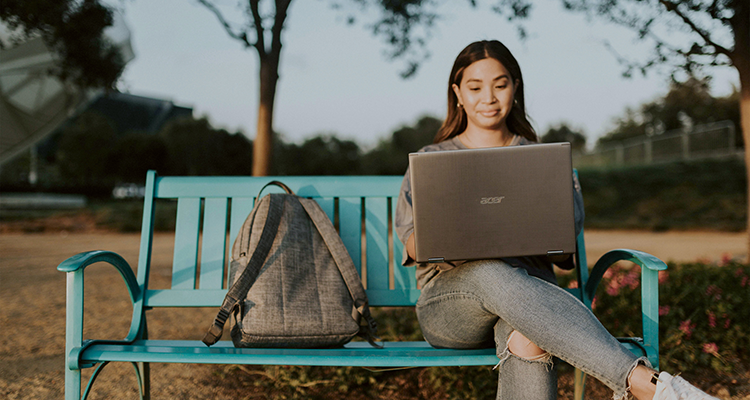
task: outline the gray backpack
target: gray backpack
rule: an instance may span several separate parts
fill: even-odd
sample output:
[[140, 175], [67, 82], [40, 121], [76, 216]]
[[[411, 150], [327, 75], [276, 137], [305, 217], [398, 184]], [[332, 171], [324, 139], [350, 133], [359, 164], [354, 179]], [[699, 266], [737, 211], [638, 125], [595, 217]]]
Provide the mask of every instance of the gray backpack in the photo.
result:
[[220, 339], [227, 317], [232, 313], [236, 322], [230, 331], [235, 347], [281, 347], [314, 348], [342, 346], [359, 334], [375, 347], [376, 324], [370, 314], [367, 297], [358, 274], [348, 253], [330, 220], [314, 200], [298, 197], [285, 184], [275, 181], [268, 184], [282, 187], [288, 194], [269, 194], [258, 201], [243, 225], [233, 245], [230, 267], [230, 288], [215, 320], [203, 340], [209, 347]]

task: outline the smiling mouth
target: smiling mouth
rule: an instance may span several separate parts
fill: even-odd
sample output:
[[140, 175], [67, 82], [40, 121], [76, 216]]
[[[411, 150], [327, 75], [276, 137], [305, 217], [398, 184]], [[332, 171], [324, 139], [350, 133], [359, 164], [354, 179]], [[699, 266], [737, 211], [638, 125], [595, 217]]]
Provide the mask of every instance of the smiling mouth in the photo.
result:
[[482, 111], [478, 113], [486, 117], [491, 117], [496, 116], [499, 112], [499, 110], [493, 110], [489, 111]]

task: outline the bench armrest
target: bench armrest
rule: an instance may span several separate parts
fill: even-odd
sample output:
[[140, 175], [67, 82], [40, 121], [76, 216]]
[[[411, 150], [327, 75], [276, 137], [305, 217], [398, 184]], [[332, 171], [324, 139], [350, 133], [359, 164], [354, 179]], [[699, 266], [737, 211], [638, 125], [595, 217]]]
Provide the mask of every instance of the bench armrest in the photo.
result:
[[134, 304], [140, 296], [140, 289], [135, 276], [129, 264], [119, 255], [113, 252], [97, 250], [98, 251], [92, 251], [80, 253], [67, 259], [58, 265], [57, 269], [62, 272], [70, 273], [73, 272], [82, 272], [89, 265], [99, 262], [104, 262], [108, 263], [116, 268], [123, 278], [127, 286], [131, 299]]
[[71, 371], [90, 366], [82, 363], [80, 357], [84, 349], [98, 341], [83, 341], [83, 311], [84, 271], [87, 266], [96, 263], [103, 262], [115, 267], [125, 281], [133, 306], [133, 316], [129, 333], [123, 341], [111, 341], [109, 342], [128, 343], [134, 341], [142, 335], [143, 307], [143, 293], [129, 264], [119, 255], [113, 252], [105, 251], [91, 251], [78, 254], [67, 259], [57, 266], [58, 271], [67, 273], [66, 308], [66, 364]]
[[626, 249], [616, 249], [606, 253], [598, 260], [589, 274], [589, 278], [584, 289], [586, 298], [593, 299], [596, 290], [607, 269], [618, 261], [629, 261], [641, 266], [642, 279], [647, 279], [655, 275], [658, 284], [658, 271], [666, 270], [667, 266], [663, 261], [652, 255], [641, 251]]
[[589, 307], [595, 295], [596, 290], [605, 272], [610, 266], [619, 261], [629, 261], [641, 266], [641, 302], [643, 330], [644, 348], [653, 367], [658, 369], [659, 330], [658, 325], [659, 321], [658, 308], [659, 303], [658, 294], [658, 271], [666, 270], [667, 266], [664, 262], [652, 255], [641, 251], [625, 249], [616, 249], [606, 253], [597, 261], [592, 270], [583, 292], [584, 301]]

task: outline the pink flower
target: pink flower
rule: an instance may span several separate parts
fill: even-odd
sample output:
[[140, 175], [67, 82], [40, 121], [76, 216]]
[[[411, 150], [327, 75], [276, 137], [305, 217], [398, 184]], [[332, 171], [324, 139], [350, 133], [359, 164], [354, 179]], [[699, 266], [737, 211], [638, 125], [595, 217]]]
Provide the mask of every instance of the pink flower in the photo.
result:
[[670, 306], [668, 305], [664, 305], [666, 306], [659, 306], [659, 313], [658, 311], [659, 316], [667, 316], [670, 310]]
[[708, 323], [711, 328], [715, 328], [716, 326], [716, 317], [714, 313], [710, 311], [708, 313]]
[[628, 286], [632, 290], [636, 289], [639, 285], [639, 272], [636, 270], [632, 270], [628, 273], [623, 275], [621, 281], [622, 286]]
[[707, 287], [705, 294], [708, 296], [713, 296], [714, 299], [717, 300], [721, 299], [722, 289], [717, 286], [713, 284]]
[[688, 320], [682, 321], [678, 329], [683, 332], [686, 336], [689, 339], [696, 325], [694, 322], [693, 324], [689, 318]]
[[747, 276], [743, 276], [741, 282], [741, 286], [744, 287], [748, 284], [749, 277]]
[[725, 329], [728, 329], [731, 323], [731, 321], [728, 316], [728, 314], [724, 313], [721, 317], [725, 319], [724, 326]]
[[658, 272], [658, 280], [659, 284], [663, 284], [666, 283], [669, 275], [669, 272], [666, 270], [662, 270]]
[[611, 296], [615, 296], [619, 294], [620, 290], [620, 284], [618, 280], [611, 280], [609, 284], [606, 289], [606, 293]]
[[595, 297], [592, 301], [591, 305], [591, 309], [594, 310], [595, 310], [596, 306], [597, 300]]
[[743, 269], [740, 267], [738, 267], [735, 271], [734, 275], [735, 277], [739, 277], [743, 275]]
[[717, 344], [712, 342], [713, 343], [704, 343], [702, 347], [703, 351], [705, 353], [717, 355], [718, 351], [719, 350]]
[[571, 289], [575, 289], [578, 288], [578, 281], [576, 280], [571, 280], [567, 286], [567, 287]]

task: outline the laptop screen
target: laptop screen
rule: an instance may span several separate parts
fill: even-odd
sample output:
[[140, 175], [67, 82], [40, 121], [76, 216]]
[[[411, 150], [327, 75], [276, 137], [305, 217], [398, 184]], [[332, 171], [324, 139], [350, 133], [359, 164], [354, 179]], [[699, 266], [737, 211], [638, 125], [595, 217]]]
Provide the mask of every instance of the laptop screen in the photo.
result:
[[493, 148], [413, 153], [409, 155], [417, 262], [433, 262], [541, 255], [571, 254], [575, 252], [575, 237], [571, 151], [569, 142]]

